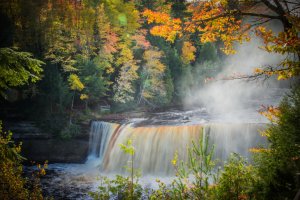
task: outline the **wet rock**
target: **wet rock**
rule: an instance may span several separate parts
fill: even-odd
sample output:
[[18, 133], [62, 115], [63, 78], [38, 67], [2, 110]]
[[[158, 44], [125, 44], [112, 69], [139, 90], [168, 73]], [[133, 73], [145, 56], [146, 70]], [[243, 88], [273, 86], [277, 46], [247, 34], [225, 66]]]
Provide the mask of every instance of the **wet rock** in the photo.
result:
[[27, 139], [22, 141], [22, 152], [23, 156], [30, 160], [44, 163], [43, 162], [47, 160], [51, 163], [84, 163], [87, 157], [88, 152], [89, 144], [88, 140], [83, 140], [73, 139], [64, 141], [59, 139]]

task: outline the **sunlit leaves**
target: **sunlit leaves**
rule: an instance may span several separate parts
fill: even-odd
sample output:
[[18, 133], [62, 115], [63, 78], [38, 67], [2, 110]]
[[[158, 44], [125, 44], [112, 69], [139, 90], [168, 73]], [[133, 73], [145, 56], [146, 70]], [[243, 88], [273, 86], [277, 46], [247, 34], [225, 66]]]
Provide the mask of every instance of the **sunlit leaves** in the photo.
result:
[[268, 52], [280, 54], [286, 56], [278, 65], [280, 67], [273, 69], [268, 68], [264, 69], [260, 69], [259, 73], [265, 74], [265, 75], [269, 76], [273, 75], [277, 75], [277, 79], [280, 80], [288, 79], [292, 77], [300, 74], [300, 64], [299, 60], [295, 59], [294, 55], [295, 56], [299, 55], [300, 43], [300, 39], [298, 35], [299, 33], [299, 29], [295, 23], [295, 27], [286, 31], [275, 34], [272, 30], [265, 28], [267, 27], [260, 26], [256, 28], [256, 34], [263, 39], [264, 44], [263, 48]]
[[[178, 19], [174, 19], [167, 13], [162, 13], [149, 10], [144, 10], [144, 15], [147, 19], [148, 23], [155, 23], [151, 31], [153, 35], [164, 37], [168, 41], [173, 42], [176, 36], [182, 36], [188, 34], [198, 34], [201, 43], [222, 41], [223, 45], [221, 48], [225, 54], [232, 54], [236, 53], [235, 44], [250, 40], [249, 31], [258, 26], [255, 30], [257, 35], [264, 41], [264, 50], [271, 53], [277, 53], [287, 57], [275, 67], [270, 67], [264, 68], [255, 71], [255, 75], [264, 75], [268, 76], [277, 75], [278, 80], [288, 79], [292, 77], [300, 74], [299, 52], [300, 46], [299, 32], [300, 28], [299, 17], [295, 13], [288, 10], [283, 10], [279, 13], [280, 7], [272, 6], [280, 16], [265, 15], [255, 11], [248, 12], [247, 10], [243, 10], [248, 6], [247, 2], [240, 2], [241, 5], [231, 6], [229, 1], [209, 0], [211, 1], [199, 1], [189, 4], [188, 9], [190, 16], [185, 17], [180, 23]], [[262, 21], [262, 25], [266, 20], [279, 19], [285, 24], [284, 30], [276, 34], [265, 26], [251, 25], [246, 22], [247, 18], [245, 17], [250, 15], [258, 21]], [[268, 5], [267, 8], [273, 10]], [[183, 61], [187, 62], [183, 56]]]
[[138, 78], [138, 74], [137, 73], [138, 67], [135, 60], [132, 52], [125, 43], [124, 45], [123, 43], [122, 48], [120, 54], [116, 62], [120, 67], [120, 73], [116, 83], [116, 85], [114, 85], [114, 90], [115, 94], [113, 98], [115, 102], [125, 103], [133, 100], [134, 99], [133, 95], [135, 91], [134, 89], [133, 82]]
[[279, 118], [281, 113], [279, 108], [278, 107], [270, 106], [266, 107], [264, 105], [260, 111], [259, 110], [260, 114], [261, 114], [270, 120], [271, 122], [276, 123], [276, 122]]
[[195, 60], [195, 55], [196, 49], [190, 42], [186, 41], [183, 44], [182, 48], [181, 52], [182, 50], [182, 54], [181, 56], [184, 63], [190, 63], [190, 62]]
[[0, 48], [0, 93], [2, 93], [2, 90], [8, 89], [10, 87], [20, 86], [26, 84], [40, 80], [40, 76], [43, 70], [41, 67], [44, 63], [41, 61], [33, 58], [32, 54], [27, 52], [20, 52], [10, 48]]
[[163, 52], [153, 48], [154, 49], [149, 49], [144, 52], [143, 59], [145, 60], [145, 64], [142, 67], [141, 77], [141, 81], [140, 102], [143, 100], [148, 101], [153, 99], [156, 98], [164, 97], [166, 95], [165, 88], [164, 75], [166, 67], [160, 60], [163, 56]]
[[211, 1], [201, 1], [196, 4], [191, 4], [189, 7], [189, 12], [192, 13], [192, 17], [190, 18], [184, 23], [179, 19], [172, 19], [170, 15], [165, 13], [156, 12], [146, 9], [143, 14], [147, 19], [148, 23], [154, 23], [158, 24], [151, 29], [151, 34], [163, 37], [168, 41], [173, 42], [177, 36], [183, 36], [183, 30], [185, 34], [186, 33], [195, 33], [196, 31], [200, 32], [200, 40], [202, 43], [211, 42], [215, 42], [219, 40], [223, 41], [224, 47], [221, 49], [227, 54], [231, 54], [235, 53], [233, 46], [236, 41], [240, 42], [244, 40], [248, 40], [249, 38], [246, 31], [248, 29], [248, 25], [242, 25], [242, 22], [231, 15], [224, 14], [224, 10], [218, 0], [213, 0]]
[[120, 147], [122, 151], [126, 153], [127, 154], [131, 155], [132, 157], [135, 153], [135, 149], [133, 145], [132, 144], [132, 140], [130, 139], [129, 138], [126, 142], [126, 144], [119, 144]]
[[78, 91], [80, 91], [84, 89], [84, 85], [83, 84], [80, 80], [78, 76], [75, 74], [71, 74], [68, 79], [69, 85], [71, 90]]
[[168, 14], [159, 12], [152, 11], [148, 9], [147, 9], [143, 12], [143, 16], [148, 18], [147, 19], [148, 23], [156, 23], [161, 25], [154, 26], [151, 30], [150, 29], [151, 34], [165, 38], [167, 41], [174, 42], [177, 36], [181, 36], [182, 35], [181, 30], [182, 30], [181, 25], [182, 23], [180, 19], [172, 19]]
[[89, 98], [90, 97], [86, 94], [81, 94], [80, 97], [81, 100], [85, 100]]

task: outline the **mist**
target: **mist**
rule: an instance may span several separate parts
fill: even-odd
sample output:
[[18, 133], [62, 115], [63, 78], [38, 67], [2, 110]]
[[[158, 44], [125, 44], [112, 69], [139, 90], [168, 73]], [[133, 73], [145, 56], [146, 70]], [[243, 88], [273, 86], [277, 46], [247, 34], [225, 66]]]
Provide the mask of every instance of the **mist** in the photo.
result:
[[222, 118], [222, 121], [244, 121], [266, 122], [266, 119], [257, 112], [263, 104], [265, 106], [272, 105], [277, 105], [286, 91], [278, 86], [283, 82], [276, 80], [276, 77], [271, 77], [267, 79], [261, 78], [255, 80], [243, 79], [224, 80], [224, 77], [231, 77], [235, 74], [253, 75], [254, 69], [265, 66], [278, 64], [283, 57], [278, 54], [270, 54], [259, 47], [263, 45], [259, 38], [253, 36], [251, 42], [241, 44], [236, 47], [237, 53], [226, 58], [223, 62], [222, 71], [216, 76], [214, 80], [207, 82], [203, 87], [195, 89], [191, 92], [192, 95], [184, 99], [184, 104], [189, 107], [195, 105], [205, 107], [208, 113], [214, 115], [214, 118]]

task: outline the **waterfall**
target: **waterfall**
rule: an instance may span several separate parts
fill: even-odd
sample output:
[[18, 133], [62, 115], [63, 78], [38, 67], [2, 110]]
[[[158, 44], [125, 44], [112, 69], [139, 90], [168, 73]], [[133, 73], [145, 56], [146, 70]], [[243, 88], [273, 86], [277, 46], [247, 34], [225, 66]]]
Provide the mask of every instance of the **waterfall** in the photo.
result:
[[202, 126], [168, 126], [146, 127], [132, 127], [128, 125], [119, 132], [118, 136], [108, 150], [103, 163], [103, 170], [108, 173], [112, 172], [123, 173], [126, 171], [122, 166], [126, 166], [131, 157], [123, 153], [118, 144], [124, 144], [128, 138], [132, 139], [135, 150], [135, 154], [134, 159], [135, 167], [140, 169], [142, 174], [168, 175], [174, 173], [174, 168], [171, 163], [176, 151], [182, 160], [187, 160], [187, 147], [191, 145], [192, 140], [198, 140], [202, 132]]
[[251, 160], [251, 154], [249, 150], [251, 148], [266, 144], [266, 138], [261, 137], [260, 131], [264, 130], [267, 124], [251, 123], [226, 123], [224, 124], [212, 124], [205, 126], [204, 130], [204, 134], [208, 136], [210, 144], [215, 146], [215, 158], [221, 161], [225, 161], [229, 157], [231, 153], [238, 153], [243, 156]]
[[255, 147], [266, 142], [264, 138], [260, 136], [259, 130], [263, 130], [266, 124], [252, 124], [248, 123], [238, 124], [216, 124], [194, 125], [187, 125], [173, 126], [169, 125], [163, 126], [151, 126], [135, 127], [131, 124], [118, 125], [113, 123], [101, 122], [93, 122], [91, 127], [90, 140], [90, 147], [89, 160], [93, 159], [97, 160], [97, 164], [103, 173], [125, 173], [126, 169], [123, 166], [127, 166], [131, 156], [126, 154], [120, 149], [120, 144], [125, 144], [128, 139], [132, 140], [135, 149], [134, 162], [134, 167], [140, 169], [143, 175], [157, 175], [162, 176], [174, 174], [174, 167], [171, 162], [174, 156], [177, 151], [179, 160], [187, 161], [188, 157], [187, 148], [192, 145], [192, 141], [198, 141], [202, 135], [208, 136], [210, 144], [215, 144], [215, 158], [224, 161], [231, 153], [235, 152], [247, 157], [249, 157], [249, 148]]
[[97, 165], [101, 164], [104, 155], [106, 150], [107, 145], [113, 133], [119, 126], [119, 125], [112, 123], [97, 121], [93, 121], [91, 125], [90, 135], [89, 142], [89, 154], [88, 158], [87, 163], [95, 165]]

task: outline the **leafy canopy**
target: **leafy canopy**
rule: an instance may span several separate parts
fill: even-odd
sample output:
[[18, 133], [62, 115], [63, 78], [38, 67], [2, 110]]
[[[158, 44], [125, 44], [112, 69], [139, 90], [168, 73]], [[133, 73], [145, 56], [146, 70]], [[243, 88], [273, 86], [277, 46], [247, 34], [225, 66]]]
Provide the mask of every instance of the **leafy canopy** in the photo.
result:
[[44, 63], [38, 59], [34, 59], [31, 53], [25, 52], [21, 52], [11, 48], [0, 48], [0, 94], [4, 95], [3, 91], [11, 87], [21, 86], [27, 84], [31, 82], [33, 83], [41, 79], [41, 74], [43, 70], [41, 67]]

